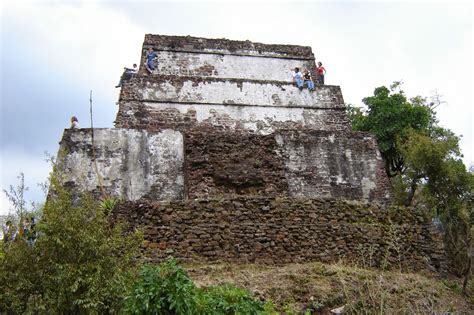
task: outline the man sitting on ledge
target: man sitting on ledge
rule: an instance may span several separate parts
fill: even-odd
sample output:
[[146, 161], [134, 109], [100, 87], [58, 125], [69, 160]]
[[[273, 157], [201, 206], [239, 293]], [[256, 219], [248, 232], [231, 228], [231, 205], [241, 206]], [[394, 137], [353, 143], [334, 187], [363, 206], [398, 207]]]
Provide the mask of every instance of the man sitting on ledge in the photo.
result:
[[304, 85], [303, 77], [298, 67], [296, 67], [293, 73], [293, 81], [300, 90], [303, 90], [303, 83]]

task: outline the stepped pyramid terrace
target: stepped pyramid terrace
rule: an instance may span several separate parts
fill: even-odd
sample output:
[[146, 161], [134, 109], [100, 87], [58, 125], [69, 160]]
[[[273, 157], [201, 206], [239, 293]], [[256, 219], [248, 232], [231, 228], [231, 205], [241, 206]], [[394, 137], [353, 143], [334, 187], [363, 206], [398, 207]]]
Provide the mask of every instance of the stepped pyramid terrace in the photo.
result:
[[[66, 152], [63, 160], [67, 173], [64, 184], [75, 191], [87, 190], [99, 197], [104, 190], [108, 195], [124, 197], [127, 201], [114, 209], [114, 217], [128, 222], [131, 228], [139, 227], [144, 229], [146, 241], [144, 245], [153, 261], [171, 255], [185, 260], [280, 263], [307, 261], [334, 261], [355, 256], [360, 246], [373, 246], [378, 264], [391, 251], [389, 239], [395, 235], [404, 254], [402, 264], [409, 269], [431, 269], [441, 271], [446, 268], [442, 240], [429, 221], [406, 208], [390, 206], [390, 186], [374, 136], [368, 133], [352, 131], [347, 118], [341, 88], [334, 85], [316, 85], [315, 91], [301, 90], [294, 85], [291, 74], [294, 68], [308, 69], [317, 77], [315, 59], [312, 49], [305, 46], [264, 44], [245, 41], [147, 34], [141, 50], [141, 61], [138, 73], [124, 83], [120, 92], [115, 128], [95, 128], [93, 144], [90, 129], [69, 129], [64, 132], [60, 148]], [[146, 52], [152, 47], [158, 56], [156, 68], [150, 74], [146, 67]]]

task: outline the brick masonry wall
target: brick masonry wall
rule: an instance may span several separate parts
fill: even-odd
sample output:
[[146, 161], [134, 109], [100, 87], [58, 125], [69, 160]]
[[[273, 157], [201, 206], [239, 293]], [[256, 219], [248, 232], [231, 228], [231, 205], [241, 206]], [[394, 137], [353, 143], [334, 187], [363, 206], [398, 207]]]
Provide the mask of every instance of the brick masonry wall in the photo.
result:
[[333, 262], [343, 258], [353, 262], [364, 260], [368, 264], [379, 266], [386, 264], [394, 268], [402, 267], [403, 270], [414, 270], [427, 269], [442, 272], [446, 271], [446, 264], [442, 240], [429, 221], [421, 216], [414, 213], [412, 209], [397, 207], [386, 208], [373, 204], [350, 202], [332, 199], [307, 199], [259, 197], [236, 197], [238, 198], [201, 199], [178, 202], [154, 203], [144, 201], [124, 203], [114, 210], [114, 219], [128, 221], [130, 229], [141, 228], [145, 234], [144, 250], [152, 261], [158, 261], [170, 255], [177, 257], [186, 261], [223, 261], [243, 263], [253, 262], [283, 264], [293, 262], [316, 261]]

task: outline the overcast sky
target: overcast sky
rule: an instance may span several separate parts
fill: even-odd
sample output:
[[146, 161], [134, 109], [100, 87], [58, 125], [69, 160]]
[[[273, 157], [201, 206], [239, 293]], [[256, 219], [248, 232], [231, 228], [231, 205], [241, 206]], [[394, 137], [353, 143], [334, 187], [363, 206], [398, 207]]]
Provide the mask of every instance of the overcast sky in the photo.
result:
[[[248, 1], [240, 4], [228, 4], [189, 2], [168, 3], [151, 1], [25, 1], [6, 0], [1, 2], [1, 50], [0, 185], [2, 189], [18, 182], [16, 178], [21, 171], [25, 173], [26, 183], [30, 188], [26, 199], [41, 201], [43, 197], [37, 184], [46, 180], [50, 167], [45, 161], [45, 151], [56, 155], [63, 130], [69, 126], [69, 118], [76, 114], [82, 127], [89, 127], [89, 91], [93, 89], [94, 127], [113, 127], [119, 90], [114, 88], [124, 67], [139, 61], [144, 34], [183, 35], [253, 41], [267, 43], [306, 45], [311, 46], [317, 59], [324, 63], [327, 70], [326, 83], [341, 86], [346, 103], [361, 105], [361, 99], [372, 94], [375, 87], [402, 80], [408, 96], [422, 95], [429, 96], [436, 90], [447, 103], [438, 109], [440, 124], [463, 136], [461, 144], [466, 166], [473, 163], [473, 51], [473, 5], [467, 2], [345, 2], [297, 3]], [[0, 202], [0, 214], [7, 214], [10, 207], [2, 192]]]

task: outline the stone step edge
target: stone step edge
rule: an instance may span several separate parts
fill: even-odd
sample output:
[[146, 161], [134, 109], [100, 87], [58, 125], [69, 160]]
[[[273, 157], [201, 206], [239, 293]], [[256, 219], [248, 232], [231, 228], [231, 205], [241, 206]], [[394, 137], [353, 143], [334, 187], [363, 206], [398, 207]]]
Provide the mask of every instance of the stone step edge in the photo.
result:
[[327, 107], [316, 106], [298, 105], [270, 105], [256, 104], [234, 103], [222, 103], [204, 102], [200, 102], [182, 101], [170, 99], [156, 100], [149, 100], [141, 98], [124, 98], [120, 97], [117, 105], [120, 105], [120, 103], [125, 103], [138, 102], [143, 103], [166, 104], [171, 104], [201, 106], [209, 105], [216, 106], [235, 106], [250, 107], [289, 108], [295, 108], [315, 110], [326, 110], [345, 111], [346, 109], [345, 104], [336, 104], [335, 106]]
[[168, 50], [180, 52], [206, 53], [223, 55], [224, 54], [247, 55], [258, 57], [271, 57], [275, 55], [285, 57], [289, 57], [309, 59], [314, 59], [314, 55], [310, 46], [306, 46], [285, 44], [267, 44], [256, 42], [252, 42], [248, 40], [238, 40], [206, 38], [189, 36], [174, 36], [154, 34], [146, 34], [143, 45], [144, 52], [149, 47], [159, 50]]
[[[150, 74], [145, 71], [141, 71], [135, 75], [129, 80], [124, 82], [124, 86], [125, 85], [136, 82], [144, 82], [159, 83], [169, 81], [179, 81], [183, 82], [187, 81], [191, 81], [195, 83], [206, 82], [228, 82], [240, 84], [247, 83], [262, 84], [271, 84], [280, 86], [285, 85], [291, 85], [296, 87], [291, 80], [284, 81], [276, 80], [265, 80], [246, 78], [245, 79], [239, 78], [226, 78], [207, 76], [177, 75], [163, 74]], [[340, 89], [340, 85], [330, 85], [326, 84], [322, 85], [318, 84], [314, 78], [313, 80], [316, 88], [333, 88]], [[291, 77], [291, 73], [289, 73], [289, 77]]]
[[228, 50], [222, 50], [204, 51], [193, 49], [187, 49], [165, 48], [161, 48], [160, 46], [150, 45], [145, 45], [142, 51], [142, 55], [145, 56], [146, 52], [149, 47], [153, 48], [155, 52], [173, 52], [178, 53], [199, 54], [218, 55], [225, 56], [223, 55], [231, 56], [246, 57], [265, 58], [280, 59], [295, 60], [299, 60], [314, 61], [315, 59], [314, 55], [311, 57], [306, 57], [294, 55], [271, 54], [271, 53], [266, 54], [258, 53], [252, 54], [251, 52], [245, 53], [247, 52], [232, 52]]

